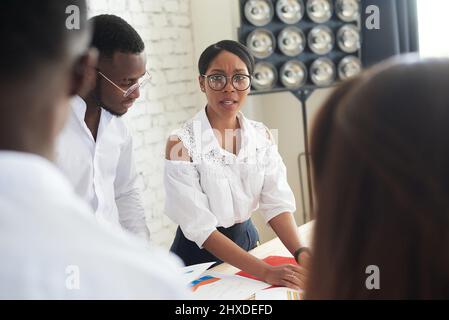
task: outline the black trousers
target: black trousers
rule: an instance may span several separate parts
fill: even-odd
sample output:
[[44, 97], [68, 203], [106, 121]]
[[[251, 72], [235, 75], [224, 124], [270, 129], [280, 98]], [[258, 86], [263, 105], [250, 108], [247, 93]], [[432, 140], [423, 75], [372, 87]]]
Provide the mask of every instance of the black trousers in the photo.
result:
[[[179, 227], [178, 227], [175, 238], [171, 247], [169, 250], [179, 256], [184, 262], [186, 266], [202, 263], [215, 261], [214, 266], [223, 262], [205, 249], [200, 249], [196, 243], [187, 239]], [[228, 228], [219, 227], [216, 229], [230, 239], [244, 250], [248, 251], [256, 247], [259, 240], [259, 236], [257, 230], [251, 220], [249, 219], [242, 223], [236, 224]]]

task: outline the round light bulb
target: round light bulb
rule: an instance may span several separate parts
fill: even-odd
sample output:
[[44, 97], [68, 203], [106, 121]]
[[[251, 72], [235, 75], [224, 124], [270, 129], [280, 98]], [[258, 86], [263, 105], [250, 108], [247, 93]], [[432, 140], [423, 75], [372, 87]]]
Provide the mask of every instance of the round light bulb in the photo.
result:
[[278, 46], [280, 50], [283, 54], [291, 57], [296, 56], [300, 54], [304, 51], [306, 44], [306, 38], [302, 30], [296, 27], [287, 27], [281, 31], [278, 37]]
[[329, 27], [325, 26], [317, 26], [310, 31], [308, 35], [308, 44], [310, 49], [315, 53], [320, 55], [324, 55], [329, 53], [333, 49], [335, 42], [334, 33]]
[[277, 81], [278, 77], [276, 68], [270, 63], [264, 62], [258, 62], [255, 66], [252, 83], [253, 88], [257, 90], [268, 90], [274, 87]]
[[247, 46], [255, 57], [260, 59], [264, 59], [270, 56], [274, 52], [275, 48], [275, 39], [273, 33], [265, 29], [256, 29], [250, 33], [247, 38]]
[[342, 80], [346, 80], [356, 76], [362, 72], [362, 64], [359, 58], [358, 58], [354, 56], [347, 56], [341, 60], [338, 66], [338, 74], [340, 79]]
[[244, 14], [247, 20], [252, 24], [256, 26], [264, 26], [271, 22], [273, 18], [274, 14], [274, 10], [272, 2], [268, 0], [250, 0], [245, 3], [244, 10]]
[[294, 24], [298, 22], [303, 18], [305, 9], [304, 4], [302, 0], [279, 0], [276, 4], [276, 12], [279, 19], [283, 22], [287, 24]]
[[316, 85], [320, 87], [328, 86], [332, 84], [335, 80], [336, 74], [336, 70], [335, 65], [331, 59], [325, 58], [319, 58], [313, 62], [310, 68], [310, 77], [312, 82]]
[[336, 12], [339, 19], [345, 22], [350, 22], [358, 20], [360, 16], [360, 1], [358, 0], [337, 0], [336, 5]]
[[333, 6], [331, 1], [329, 0], [308, 0], [306, 8], [307, 12], [308, 15], [311, 20], [316, 23], [323, 23], [330, 20], [332, 16], [333, 12]]
[[338, 30], [337, 35], [337, 41], [339, 48], [343, 51], [347, 53], [353, 53], [360, 49], [361, 45], [361, 38], [360, 33], [358, 29], [354, 24], [348, 24], [343, 26]]
[[287, 62], [281, 67], [280, 72], [280, 78], [281, 82], [286, 88], [291, 89], [297, 89], [305, 85], [307, 78], [307, 69], [305, 65], [301, 62], [296, 60], [292, 60]]

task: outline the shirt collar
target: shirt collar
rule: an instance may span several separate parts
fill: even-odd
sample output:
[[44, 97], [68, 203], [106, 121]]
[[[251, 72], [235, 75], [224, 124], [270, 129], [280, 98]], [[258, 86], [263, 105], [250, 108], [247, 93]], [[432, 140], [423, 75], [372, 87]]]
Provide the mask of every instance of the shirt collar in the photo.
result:
[[71, 100], [70, 104], [72, 107], [72, 109], [77, 118], [80, 122], [84, 122], [85, 115], [87, 107], [86, 103], [80, 96], [76, 95]]
[[[206, 113], [206, 106], [193, 118], [193, 133], [195, 137], [195, 141], [200, 141], [200, 153], [204, 155], [214, 150], [224, 153], [226, 152], [219, 144], [213, 132], [214, 132], [212, 128]], [[241, 130], [242, 140], [241, 147], [238, 154], [245, 154], [251, 150], [261, 146], [260, 138], [252, 125], [240, 110], [237, 114]]]
[[[86, 111], [87, 109], [87, 105], [85, 101], [80, 96], [76, 95], [71, 100], [70, 104], [75, 115], [79, 122], [84, 126], [86, 126], [84, 118], [85, 118]], [[107, 127], [110, 122], [114, 117], [111, 113], [107, 111], [103, 108], [101, 108], [101, 110], [100, 121], [98, 130], [97, 139], [102, 131]]]

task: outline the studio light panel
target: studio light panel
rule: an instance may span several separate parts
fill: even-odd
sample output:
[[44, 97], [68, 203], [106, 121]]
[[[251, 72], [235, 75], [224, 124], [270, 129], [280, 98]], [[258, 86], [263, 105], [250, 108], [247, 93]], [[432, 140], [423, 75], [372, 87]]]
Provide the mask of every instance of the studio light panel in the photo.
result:
[[345, 80], [361, 72], [362, 68], [360, 57], [361, 38], [360, 31], [360, 19], [361, 9], [359, 0], [240, 0], [241, 14], [241, 27], [239, 31], [239, 41], [248, 46], [256, 59], [256, 64], [253, 81], [253, 89], [257, 92], [296, 90], [303, 88], [327, 87], [340, 80]]

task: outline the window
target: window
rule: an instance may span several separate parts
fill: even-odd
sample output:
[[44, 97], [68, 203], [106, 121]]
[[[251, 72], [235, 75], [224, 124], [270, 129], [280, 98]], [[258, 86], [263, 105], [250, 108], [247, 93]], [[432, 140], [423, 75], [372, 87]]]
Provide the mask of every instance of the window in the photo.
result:
[[417, 0], [418, 10], [418, 17], [419, 33], [420, 51], [422, 56], [424, 57], [439, 56], [437, 57], [445, 56], [449, 57], [449, 23], [448, 19], [449, 9], [449, 0]]

